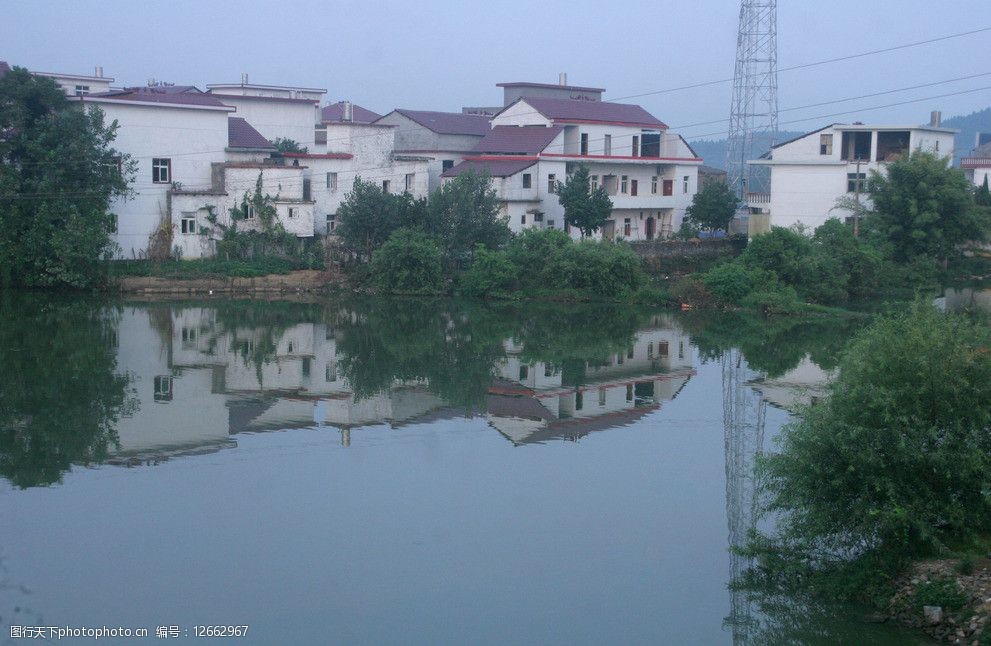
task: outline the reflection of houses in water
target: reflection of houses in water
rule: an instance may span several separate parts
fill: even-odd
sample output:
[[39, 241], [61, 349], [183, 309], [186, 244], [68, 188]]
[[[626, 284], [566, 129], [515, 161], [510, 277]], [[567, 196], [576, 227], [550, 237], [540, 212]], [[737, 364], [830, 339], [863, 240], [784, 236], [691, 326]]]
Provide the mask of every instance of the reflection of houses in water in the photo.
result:
[[579, 439], [591, 432], [628, 424], [660, 406], [661, 402], [673, 399], [694, 373], [688, 337], [663, 317], [653, 318], [650, 326], [638, 331], [627, 350], [611, 354], [603, 365], [585, 365], [583, 374], [576, 385], [565, 384], [562, 368], [543, 362], [524, 362], [523, 348], [510, 342], [506, 343], [507, 357], [496, 367], [499, 378], [488, 391], [487, 416], [490, 424], [515, 444], [533, 443], [554, 439]]
[[807, 354], [794, 368], [775, 378], [761, 377], [749, 380], [747, 384], [760, 394], [761, 398], [776, 407], [791, 411], [814, 402], [826, 395], [828, 385], [835, 373], [820, 368]]
[[397, 383], [387, 391], [358, 400], [338, 371], [335, 329], [322, 323], [306, 323], [282, 326], [223, 325], [213, 307], [168, 308], [151, 306], [125, 309], [120, 320], [118, 366], [132, 376], [139, 406], [133, 414], [118, 423], [119, 444], [113, 460], [157, 460], [173, 455], [236, 446], [230, 435], [246, 432], [328, 425], [342, 429], [342, 442], [349, 443], [348, 429], [355, 426], [386, 422], [397, 424], [425, 416], [446, 406], [420, 382]]

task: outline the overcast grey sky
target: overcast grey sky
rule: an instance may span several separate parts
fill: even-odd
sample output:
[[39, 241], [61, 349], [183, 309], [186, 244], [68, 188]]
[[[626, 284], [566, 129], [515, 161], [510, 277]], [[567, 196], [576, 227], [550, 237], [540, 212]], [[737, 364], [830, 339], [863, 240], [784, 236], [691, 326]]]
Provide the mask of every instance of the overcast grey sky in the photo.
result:
[[[328, 88], [328, 100], [348, 99], [380, 113], [398, 107], [457, 111], [463, 105], [500, 105], [501, 93], [494, 83], [505, 81], [557, 82], [558, 72], [567, 72], [570, 84], [605, 87], [607, 99], [732, 77], [739, 3], [735, 0], [586, 1], [372, 2], [163, 0], [152, 3], [134, 0], [56, 2], [6, 0], [0, 3], [0, 59], [36, 70], [89, 74], [99, 64], [117, 85], [143, 85], [151, 78], [181, 84], [236, 82], [245, 71], [252, 82]], [[991, 0], [779, 0], [778, 7], [778, 66], [784, 67], [991, 26]], [[991, 31], [942, 42], [779, 75], [779, 104], [786, 108], [991, 71]], [[728, 117], [731, 83], [632, 99], [673, 127]], [[991, 89], [972, 93], [850, 115], [783, 124], [782, 129], [805, 130], [830, 121], [924, 122], [932, 109], [941, 109], [946, 117], [991, 106]], [[935, 95], [991, 86], [990, 76], [870, 99], [781, 113], [781, 122]], [[725, 123], [681, 129], [688, 136], [725, 131]]]

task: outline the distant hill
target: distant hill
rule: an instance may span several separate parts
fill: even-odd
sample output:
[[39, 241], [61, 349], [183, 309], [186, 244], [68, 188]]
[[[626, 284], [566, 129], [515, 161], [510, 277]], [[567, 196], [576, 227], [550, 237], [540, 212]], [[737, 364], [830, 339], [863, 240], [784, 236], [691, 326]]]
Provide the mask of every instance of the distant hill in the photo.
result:
[[967, 115], [957, 116], [945, 119], [941, 122], [944, 127], [956, 129], [960, 131], [955, 138], [955, 164], [959, 162], [960, 157], [966, 156], [975, 146], [976, 134], [980, 132], [991, 133], [991, 107]]
[[[943, 127], [955, 129], [960, 131], [955, 138], [955, 156], [954, 163], [958, 164], [960, 157], [965, 156], [974, 148], [976, 133], [981, 132], [991, 133], [991, 107], [967, 115], [963, 115], [947, 118], [942, 121]], [[715, 140], [703, 139], [689, 142], [698, 155], [703, 158], [706, 165], [711, 166], [725, 170], [726, 140], [722, 139]], [[777, 138], [778, 142], [786, 141], [802, 134], [807, 131], [781, 131]]]

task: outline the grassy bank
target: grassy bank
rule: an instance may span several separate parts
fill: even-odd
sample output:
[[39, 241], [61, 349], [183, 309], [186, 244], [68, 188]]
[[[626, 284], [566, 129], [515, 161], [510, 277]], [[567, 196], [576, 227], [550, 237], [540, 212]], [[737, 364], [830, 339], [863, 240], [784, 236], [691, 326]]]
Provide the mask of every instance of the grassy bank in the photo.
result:
[[226, 260], [215, 258], [158, 261], [150, 260], [124, 260], [114, 262], [112, 266], [113, 276], [117, 278], [132, 277], [150, 277], [177, 280], [192, 280], [216, 278], [252, 278], [270, 275], [284, 275], [294, 270], [307, 269], [318, 269], [322, 267], [312, 267], [303, 262], [282, 258], [264, 257], [248, 260]]

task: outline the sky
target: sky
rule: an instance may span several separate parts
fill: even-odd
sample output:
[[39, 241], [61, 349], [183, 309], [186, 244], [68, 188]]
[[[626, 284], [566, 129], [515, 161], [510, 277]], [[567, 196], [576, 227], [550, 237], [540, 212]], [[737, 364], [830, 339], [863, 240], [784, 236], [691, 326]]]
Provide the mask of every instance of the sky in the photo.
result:
[[[728, 118], [732, 87], [729, 81], [698, 89], [626, 97], [702, 82], [732, 78], [740, 3], [736, 0], [573, 1], [394, 2], [172, 0], [40, 1], [0, 0], [0, 59], [38, 71], [90, 74], [98, 64], [117, 86], [145, 85], [149, 79], [196, 86], [239, 81], [242, 71], [255, 83], [327, 88], [327, 101], [349, 100], [383, 114], [396, 107], [458, 111], [462, 105], [501, 105], [501, 90], [494, 84], [507, 81], [557, 82], [559, 72], [567, 72], [569, 84], [607, 88], [604, 98], [638, 103], [688, 138], [725, 133], [726, 122], [689, 125]], [[778, 74], [781, 130], [810, 130], [830, 122], [924, 123], [935, 108], [946, 118], [991, 106], [991, 30], [936, 43]], [[991, 0], [779, 0], [777, 16], [779, 68], [891, 47], [991, 26]], [[789, 108], [985, 73], [982, 77], [796, 111]], [[865, 108], [913, 99], [927, 100], [875, 110]], [[989, 88], [943, 99], [926, 97], [980, 88]]]

